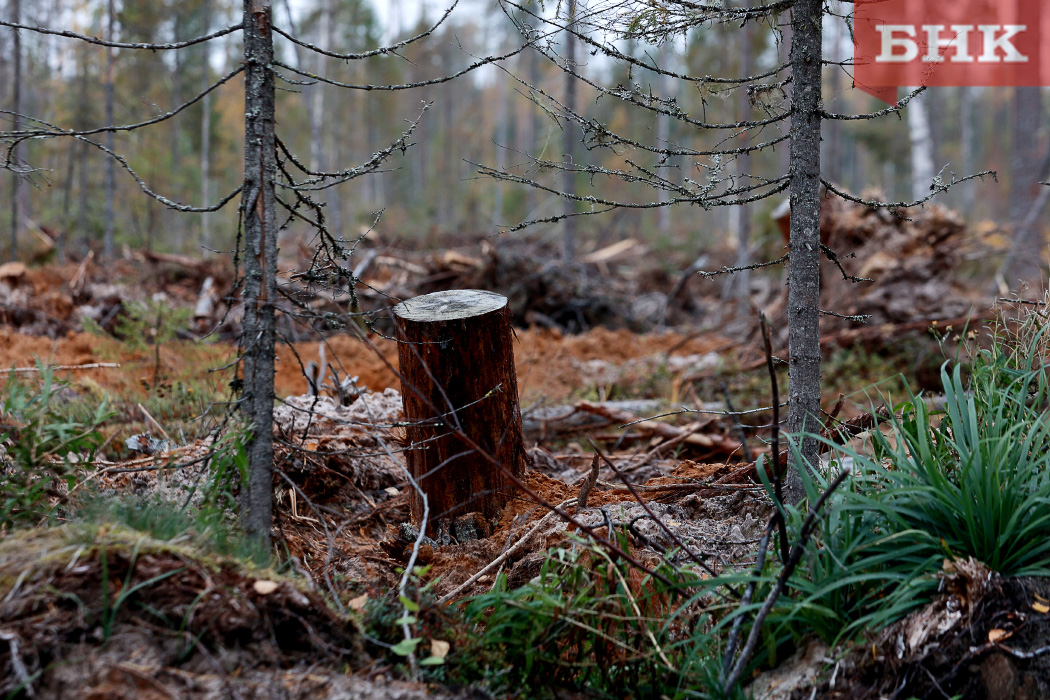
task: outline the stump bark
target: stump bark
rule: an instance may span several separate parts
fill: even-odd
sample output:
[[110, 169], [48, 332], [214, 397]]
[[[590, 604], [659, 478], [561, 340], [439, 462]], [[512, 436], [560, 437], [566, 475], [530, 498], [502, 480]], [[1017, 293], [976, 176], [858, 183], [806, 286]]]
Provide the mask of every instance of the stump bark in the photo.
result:
[[[513, 356], [511, 317], [506, 297], [491, 292], [475, 290], [455, 290], [424, 295], [397, 305], [394, 309], [399, 338], [399, 359], [409, 448], [407, 452], [409, 470], [427, 497], [429, 508], [428, 531], [436, 533], [435, 523], [476, 511], [489, 520], [495, 518], [516, 489], [508, 473], [521, 477], [526, 464]], [[423, 516], [423, 498], [412, 488], [410, 496], [412, 520], [419, 527]], [[502, 469], [470, 446], [463, 434], [500, 463]]]

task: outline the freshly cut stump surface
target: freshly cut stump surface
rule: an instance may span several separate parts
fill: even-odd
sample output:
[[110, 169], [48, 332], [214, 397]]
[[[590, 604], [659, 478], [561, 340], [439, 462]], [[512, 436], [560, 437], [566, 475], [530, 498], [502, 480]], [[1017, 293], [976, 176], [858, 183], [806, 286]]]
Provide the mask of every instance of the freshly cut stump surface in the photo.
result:
[[[426, 494], [429, 507], [427, 531], [435, 535], [438, 522], [476, 511], [491, 521], [516, 490], [507, 472], [519, 477], [525, 472], [526, 456], [523, 441], [512, 344], [511, 314], [505, 296], [478, 290], [455, 290], [428, 294], [403, 302], [394, 308], [399, 338], [399, 359], [409, 447], [407, 457], [410, 471]], [[423, 519], [423, 498], [411, 488], [410, 492], [412, 519], [418, 527]], [[471, 440], [481, 449], [472, 449]]]

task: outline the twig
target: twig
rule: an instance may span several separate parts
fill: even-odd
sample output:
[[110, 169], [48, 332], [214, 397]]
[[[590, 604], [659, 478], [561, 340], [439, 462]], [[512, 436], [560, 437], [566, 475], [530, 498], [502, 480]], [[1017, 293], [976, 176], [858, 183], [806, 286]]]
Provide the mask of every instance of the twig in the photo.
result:
[[847, 467], [843, 469], [811, 508], [808, 515], [801, 528], [798, 539], [777, 580], [776, 584], [767, 597], [762, 607], [756, 616], [746, 643], [725, 685], [726, 690], [733, 688], [741, 677], [754, 651], [763, 623], [786, 586], [788, 580], [801, 560], [807, 544], [815, 529], [817, 513], [829, 497], [844, 481], [851, 472], [851, 468]]
[[[748, 585], [740, 605], [741, 609], [750, 605], [760, 576], [765, 564], [766, 555], [775, 520], [771, 518], [761, 539], [752, 576], [752, 580]], [[742, 612], [734, 621], [727, 643], [723, 667], [723, 674], [729, 674], [741, 631], [745, 616]]]
[[771, 442], [772, 446], [774, 495], [776, 502], [777, 511], [774, 517], [777, 527], [782, 562], [786, 563], [786, 558], [788, 554], [788, 538], [783, 509], [783, 505], [779, 442], [780, 427], [779, 404], [780, 406], [778, 380], [774, 365], [768, 323], [764, 313], [760, 312], [759, 316], [760, 326], [764, 347], [767, 368], [770, 378], [773, 410]]
[[624, 485], [598, 479], [595, 483], [610, 491], [629, 492], [632, 488], [640, 492], [666, 492], [700, 490], [706, 489], [716, 491], [742, 491], [749, 492], [761, 489], [759, 485], [706, 483], [701, 482], [691, 483], [646, 485], [632, 484]]
[[153, 425], [169, 443], [174, 444], [170, 437], [158, 421], [155, 420], [140, 402], [137, 406], [149, 424]]
[[8, 642], [10, 648], [10, 652], [12, 668], [18, 681], [20, 682], [20, 688], [24, 688], [27, 697], [35, 697], [35, 692], [31, 684], [32, 680], [22, 660], [19, 650], [19, 638], [16, 633], [5, 630], [0, 630], [0, 639]]

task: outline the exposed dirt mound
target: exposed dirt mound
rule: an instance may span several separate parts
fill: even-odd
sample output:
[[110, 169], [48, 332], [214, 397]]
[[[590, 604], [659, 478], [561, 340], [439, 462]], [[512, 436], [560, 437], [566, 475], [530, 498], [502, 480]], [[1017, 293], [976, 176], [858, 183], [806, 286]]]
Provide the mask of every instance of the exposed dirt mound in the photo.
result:
[[234, 562], [207, 558], [183, 543], [160, 542], [124, 529], [89, 529], [85, 526], [24, 533], [0, 545], [0, 637], [8, 647], [0, 659], [0, 692], [47, 698], [402, 698], [433, 697], [406, 686], [384, 687], [345, 674], [347, 669], [360, 669], [368, 663], [356, 624], [333, 613], [317, 593]]
[[1003, 579], [972, 559], [948, 564], [941, 593], [930, 603], [863, 643], [832, 665], [819, 656], [799, 657], [778, 670], [779, 677], [815, 677], [816, 683], [806, 683], [793, 691], [768, 686], [773, 698], [873, 700], [886, 697], [915, 698], [953, 697], [965, 700], [1003, 699], [1032, 700], [1050, 697], [1050, 580], [1043, 578]]

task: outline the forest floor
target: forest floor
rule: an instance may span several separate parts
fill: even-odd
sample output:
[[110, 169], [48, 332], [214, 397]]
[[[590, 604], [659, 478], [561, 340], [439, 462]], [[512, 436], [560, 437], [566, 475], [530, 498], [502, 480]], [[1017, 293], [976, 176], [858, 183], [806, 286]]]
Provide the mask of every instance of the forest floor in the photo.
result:
[[[78, 698], [347, 698], [488, 697], [482, 690], [448, 687], [438, 675], [416, 684], [373, 643], [380, 602], [390, 601], [409, 559], [425, 567], [430, 596], [460, 598], [490, 591], [501, 575], [512, 588], [537, 577], [552, 547], [573, 547], [575, 529], [533, 500], [515, 497], [497, 522], [454, 523], [414, 552], [404, 473], [396, 344], [380, 334], [363, 343], [354, 333], [318, 333], [286, 325], [277, 356], [277, 540], [286, 564], [280, 572], [262, 569], [203, 546], [184, 531], [164, 538], [148, 526], [82, 519], [6, 536], [0, 546], [0, 635], [9, 653], [0, 659], [0, 691], [19, 696]], [[485, 287], [508, 295], [517, 321], [515, 359], [530, 467], [524, 482], [550, 504], [577, 498], [598, 445], [617, 470], [603, 462], [588, 507], [568, 506], [581, 525], [600, 528], [611, 522], [636, 522], [630, 553], [643, 562], [657, 562], [668, 548], [700, 551], [708, 565], [723, 572], [749, 564], [773, 510], [754, 468], [756, 456], [767, 453], [769, 411], [731, 418], [714, 412], [769, 406], [769, 377], [754, 318], [722, 300], [720, 285], [702, 285], [656, 264], [646, 266], [645, 244], [600, 246], [569, 271], [513, 245], [499, 250], [485, 240], [397, 256], [388, 248], [365, 249], [363, 309], [375, 311], [389, 300], [449, 287]], [[0, 368], [32, 384], [35, 363], [54, 368], [67, 383], [58, 399], [79, 417], [106, 401], [111, 414], [101, 426], [103, 447], [71, 487], [118, 500], [131, 496], [197, 504], [227, 411], [239, 318], [220, 302], [233, 282], [219, 262], [133, 253], [108, 270], [90, 261], [40, 267], [0, 265]], [[825, 216], [826, 240], [863, 252], [827, 271], [826, 294], [847, 306], [844, 315], [870, 315], [869, 325], [829, 318], [823, 332], [826, 407], [840, 421], [869, 417], [880, 398], [930, 387], [959, 333], [988, 317], [992, 300], [967, 279], [968, 256], [979, 256], [987, 245], [947, 211], [932, 207], [907, 221], [844, 205]], [[815, 641], [755, 680], [751, 690], [775, 698], [906, 697], [927, 692], [966, 697], [1046, 697], [1046, 655], [1020, 658], [1001, 643], [1009, 634], [1021, 649], [1050, 644], [1050, 622], [1040, 602], [1050, 595], [1048, 582], [953, 570], [936, 602], [861, 645], [832, 651]], [[783, 293], [772, 276], [752, 280], [753, 297], [773, 322], [775, 355], [783, 356]], [[318, 361], [337, 380], [356, 376], [352, 396], [333, 390], [310, 396], [304, 364]], [[431, 607], [426, 646], [454, 655], [441, 637], [441, 607]], [[843, 291], [846, 272], [874, 279], [859, 294]], [[310, 290], [313, 309], [339, 309], [340, 299]], [[150, 454], [135, 450], [134, 436], [166, 441]], [[703, 409], [631, 425], [682, 406]], [[306, 406], [315, 414], [307, 424], [296, 410]]]

